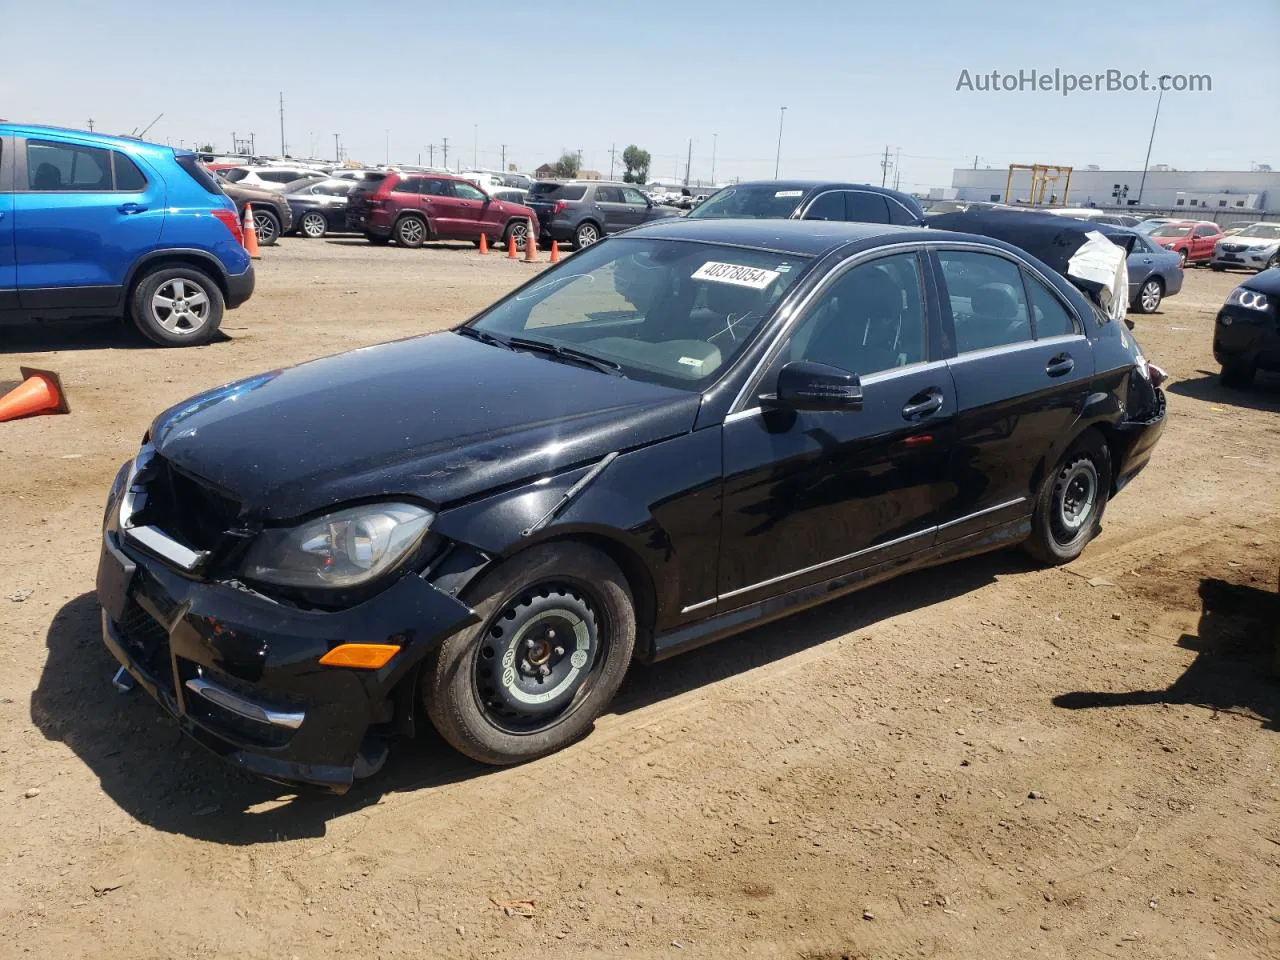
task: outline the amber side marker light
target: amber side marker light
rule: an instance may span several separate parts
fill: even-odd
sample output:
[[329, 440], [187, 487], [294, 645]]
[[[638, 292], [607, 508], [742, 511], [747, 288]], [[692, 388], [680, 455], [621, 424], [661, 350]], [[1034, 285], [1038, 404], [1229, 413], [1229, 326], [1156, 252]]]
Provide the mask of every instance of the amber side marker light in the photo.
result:
[[339, 645], [320, 658], [319, 663], [328, 666], [368, 669], [379, 669], [387, 663], [401, 650], [400, 646], [385, 644], [370, 644], [355, 643]]

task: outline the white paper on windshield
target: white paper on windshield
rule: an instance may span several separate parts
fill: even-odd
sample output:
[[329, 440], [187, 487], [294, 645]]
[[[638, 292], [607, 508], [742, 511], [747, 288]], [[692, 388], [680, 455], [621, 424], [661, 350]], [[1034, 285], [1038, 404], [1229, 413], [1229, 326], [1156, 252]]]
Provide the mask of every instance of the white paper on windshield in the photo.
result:
[[706, 262], [691, 275], [693, 279], [741, 286], [762, 291], [780, 275], [777, 271], [722, 262]]
[[678, 360], [680, 364], [700, 369], [704, 365], [704, 360], [702, 359], [681, 356]]
[[803, 190], [783, 190], [775, 192], [774, 196], [777, 198], [784, 198], [799, 197], [803, 195]]

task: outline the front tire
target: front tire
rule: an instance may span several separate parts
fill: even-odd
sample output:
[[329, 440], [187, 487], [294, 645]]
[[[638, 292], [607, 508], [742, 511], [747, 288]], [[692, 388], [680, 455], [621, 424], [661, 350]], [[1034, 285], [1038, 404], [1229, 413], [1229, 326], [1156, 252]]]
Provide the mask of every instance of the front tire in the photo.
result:
[[1109, 449], [1097, 430], [1089, 429], [1072, 443], [1044, 484], [1033, 511], [1031, 535], [1023, 547], [1036, 561], [1049, 566], [1065, 564], [1077, 558], [1091, 539], [1100, 532], [1102, 516], [1111, 490], [1112, 470]]
[[145, 337], [162, 346], [189, 346], [207, 343], [217, 331], [225, 310], [225, 302], [221, 291], [214, 280], [200, 269], [187, 266], [161, 267], [145, 275], [134, 287], [130, 304], [133, 322]]
[[260, 246], [272, 246], [277, 243], [280, 233], [280, 220], [274, 212], [266, 209], [259, 208], [253, 210], [254, 229]]
[[1147, 314], [1154, 313], [1159, 306], [1163, 296], [1163, 283], [1157, 278], [1151, 278], [1142, 283], [1136, 305], [1141, 313]]
[[327, 232], [328, 224], [324, 214], [314, 211], [310, 211], [302, 215], [299, 224], [299, 232], [305, 237], [312, 239], [321, 239]]
[[557, 542], [532, 548], [493, 570], [467, 599], [481, 619], [479, 626], [447, 638], [423, 671], [422, 692], [429, 717], [441, 736], [460, 752], [484, 764], [507, 765], [528, 761], [557, 751], [587, 734], [620, 686], [634, 651], [636, 623], [633, 602], [625, 577], [609, 557], [581, 543]]
[[1228, 364], [1223, 364], [1220, 373], [1220, 382], [1224, 387], [1241, 389], [1250, 387], [1254, 382], [1256, 374], [1256, 366], [1243, 362]]
[[426, 222], [418, 216], [404, 216], [396, 223], [393, 234], [397, 243], [402, 246], [413, 249], [420, 248], [429, 238], [429, 233]]

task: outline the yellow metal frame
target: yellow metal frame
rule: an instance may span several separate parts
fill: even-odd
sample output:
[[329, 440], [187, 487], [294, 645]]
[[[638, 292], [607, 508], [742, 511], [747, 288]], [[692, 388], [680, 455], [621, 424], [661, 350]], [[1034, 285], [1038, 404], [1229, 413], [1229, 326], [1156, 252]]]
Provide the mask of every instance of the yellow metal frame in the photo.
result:
[[[1069, 192], [1073, 168], [1069, 166], [1042, 164], [1010, 164], [1004, 197], [1004, 203], [1016, 203], [1020, 201], [1011, 199], [1012, 191], [1012, 182], [1016, 171], [1029, 171], [1031, 175], [1031, 185], [1030, 196], [1027, 201], [1021, 201], [1034, 206], [1066, 206]], [[1054, 191], [1050, 193], [1050, 187], [1056, 187], [1060, 179], [1064, 181], [1061, 197]], [[1050, 196], [1046, 204], [1046, 192]]]

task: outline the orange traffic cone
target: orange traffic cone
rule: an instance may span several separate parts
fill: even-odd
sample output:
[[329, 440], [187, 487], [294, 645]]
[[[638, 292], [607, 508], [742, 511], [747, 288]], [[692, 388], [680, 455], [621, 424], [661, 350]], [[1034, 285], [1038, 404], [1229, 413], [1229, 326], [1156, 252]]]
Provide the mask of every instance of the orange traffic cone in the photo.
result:
[[247, 203], [245, 208], [242, 227], [244, 238], [244, 246], [252, 259], [261, 259], [260, 251], [251, 205]]
[[509, 233], [508, 238], [508, 259], [518, 259], [516, 240], [513, 233]]
[[552, 239], [549, 262], [553, 264], [559, 262], [560, 256], [558, 244], [558, 241]]
[[536, 262], [538, 258], [536, 250], [537, 244], [532, 223], [530, 221], [525, 240], [525, 262]]
[[60, 379], [55, 372], [22, 367], [20, 372], [24, 382], [0, 399], [0, 422], [41, 414], [69, 413], [69, 405], [62, 390]]
[[486, 234], [481, 233], [479, 240], [479, 254], [483, 255], [488, 254], [489, 250]]

